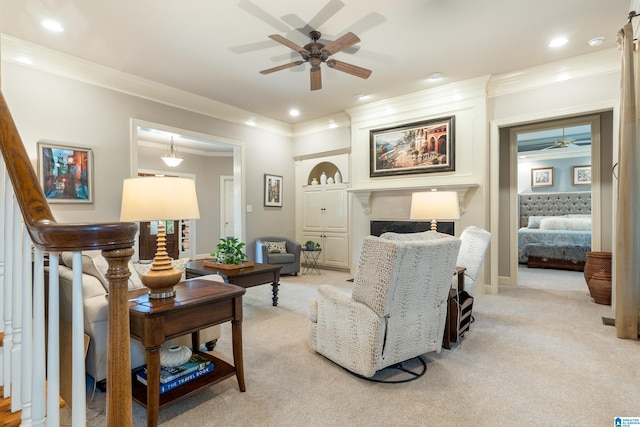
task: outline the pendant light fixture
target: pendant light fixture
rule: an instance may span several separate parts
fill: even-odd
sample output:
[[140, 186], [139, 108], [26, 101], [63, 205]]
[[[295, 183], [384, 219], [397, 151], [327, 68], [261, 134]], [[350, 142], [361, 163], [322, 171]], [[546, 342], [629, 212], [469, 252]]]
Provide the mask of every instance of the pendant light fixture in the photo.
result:
[[173, 136], [172, 135], [170, 145], [168, 153], [164, 156], [161, 157], [167, 166], [172, 167], [170, 168], [177, 167], [183, 160], [183, 158], [177, 156], [176, 153], [173, 140]]

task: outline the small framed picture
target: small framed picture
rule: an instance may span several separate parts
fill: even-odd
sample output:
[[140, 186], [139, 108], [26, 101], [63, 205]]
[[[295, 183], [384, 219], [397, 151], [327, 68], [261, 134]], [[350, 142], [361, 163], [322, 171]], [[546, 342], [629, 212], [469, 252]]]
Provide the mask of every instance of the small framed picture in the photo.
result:
[[38, 172], [40, 183], [43, 189], [45, 196], [49, 203], [93, 203], [93, 157], [91, 149], [68, 146], [45, 142], [38, 142]]
[[546, 168], [537, 168], [531, 169], [531, 187], [550, 187], [554, 185], [554, 167], [548, 167]]
[[581, 166], [573, 166], [572, 168], [573, 186], [580, 185], [591, 185], [591, 165], [585, 165]]
[[264, 207], [282, 207], [283, 185], [283, 177], [275, 175], [265, 174], [264, 177]]

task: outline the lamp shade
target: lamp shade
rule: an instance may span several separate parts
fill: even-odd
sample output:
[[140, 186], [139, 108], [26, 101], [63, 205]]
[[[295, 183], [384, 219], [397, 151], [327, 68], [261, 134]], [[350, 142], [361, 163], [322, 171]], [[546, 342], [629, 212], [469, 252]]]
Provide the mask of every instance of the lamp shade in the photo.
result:
[[460, 218], [458, 196], [457, 192], [445, 191], [431, 191], [425, 192], [413, 193], [411, 202], [410, 219], [446, 220], [454, 220]]
[[174, 177], [139, 177], [124, 180], [120, 221], [144, 221], [190, 219], [199, 219], [199, 210], [194, 180]]

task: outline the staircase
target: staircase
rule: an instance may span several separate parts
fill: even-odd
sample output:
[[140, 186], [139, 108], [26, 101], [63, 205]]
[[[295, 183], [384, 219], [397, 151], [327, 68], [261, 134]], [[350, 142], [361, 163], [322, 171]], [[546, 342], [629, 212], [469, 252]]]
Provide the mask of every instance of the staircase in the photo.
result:
[[[101, 250], [108, 263], [107, 279], [109, 283], [109, 326], [107, 365], [107, 426], [132, 426], [132, 401], [125, 396], [131, 396], [131, 376], [121, 374], [130, 370], [129, 325], [127, 293], [129, 272], [127, 264], [132, 254], [137, 228], [135, 223], [107, 223], [59, 224], [53, 216], [4, 98], [0, 91], [0, 227], [4, 231], [0, 238], [0, 332], [2, 339], [0, 350], [0, 389], [3, 395], [0, 410], [0, 426], [26, 425], [31, 426], [60, 425], [59, 317], [58, 260], [60, 252], [72, 252], [73, 260], [72, 359], [72, 425], [85, 427], [86, 423], [86, 386], [85, 382], [81, 263], [83, 250]], [[48, 254], [50, 260], [48, 290], [46, 294], [44, 279], [44, 254]]]

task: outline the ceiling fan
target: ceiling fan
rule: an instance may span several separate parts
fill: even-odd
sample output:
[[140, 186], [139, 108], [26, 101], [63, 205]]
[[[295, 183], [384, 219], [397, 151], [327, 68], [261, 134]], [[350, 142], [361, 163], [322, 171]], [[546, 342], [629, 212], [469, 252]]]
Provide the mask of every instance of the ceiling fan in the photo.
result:
[[318, 90], [322, 88], [321, 73], [321, 69], [320, 64], [324, 62], [329, 67], [365, 79], [369, 77], [372, 71], [358, 66], [333, 59], [329, 59], [330, 56], [347, 48], [361, 41], [356, 35], [350, 32], [342, 36], [326, 45], [317, 41], [321, 38], [321, 32], [313, 30], [309, 34], [311, 42], [302, 47], [282, 36], [278, 35], [269, 35], [268, 37], [299, 53], [303, 59], [297, 61], [260, 71], [261, 74], [267, 74], [301, 65], [307, 62], [311, 65], [310, 76], [310, 84], [311, 90]]

